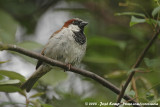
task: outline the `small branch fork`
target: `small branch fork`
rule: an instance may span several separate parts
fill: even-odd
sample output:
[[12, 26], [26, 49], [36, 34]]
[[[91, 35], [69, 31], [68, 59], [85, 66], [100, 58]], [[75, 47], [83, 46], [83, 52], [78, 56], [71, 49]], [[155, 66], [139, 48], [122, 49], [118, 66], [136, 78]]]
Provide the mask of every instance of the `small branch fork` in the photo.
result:
[[120, 103], [122, 98], [123, 98], [125, 91], [133, 77], [136, 71], [134, 69], [138, 67], [139, 67], [139, 66], [144, 58], [146, 54], [154, 42], [157, 38], [159, 34], [160, 30], [157, 30], [153, 37], [152, 38], [148, 43], [146, 47], [141, 53], [136, 62], [132, 68], [133, 69], [128, 78], [126, 81], [126, 82], [122, 88], [122, 89], [118, 97], [117, 102], [118, 103]]
[[[22, 54], [33, 58], [36, 59], [40, 60], [53, 66], [56, 66], [64, 69], [68, 69], [68, 67], [65, 63], [64, 65], [63, 63], [52, 59], [41, 55], [33, 52], [28, 51], [22, 48], [15, 46], [17, 45], [12, 45], [0, 43], [0, 50], [8, 50], [17, 52]], [[105, 87], [109, 89], [115, 93], [118, 94], [120, 94], [120, 89], [118, 88], [114, 85], [108, 81], [96, 74], [92, 72], [86, 70], [82, 70], [71, 66], [70, 68], [70, 72], [72, 72], [83, 75], [84, 76], [92, 79], [96, 81]], [[123, 96], [122, 96], [125, 100], [130, 102], [131, 103], [137, 103], [134, 99], [129, 96], [125, 95]], [[134, 107], [141, 107], [138, 105], [134, 105]]]

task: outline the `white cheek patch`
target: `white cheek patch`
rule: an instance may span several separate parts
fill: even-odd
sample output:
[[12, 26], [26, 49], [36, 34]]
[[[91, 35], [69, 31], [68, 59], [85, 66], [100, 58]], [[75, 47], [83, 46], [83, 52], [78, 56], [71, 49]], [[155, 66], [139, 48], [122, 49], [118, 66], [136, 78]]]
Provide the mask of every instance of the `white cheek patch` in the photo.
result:
[[76, 25], [71, 24], [71, 25], [68, 26], [69, 29], [73, 31], [78, 32], [80, 31], [80, 28]]

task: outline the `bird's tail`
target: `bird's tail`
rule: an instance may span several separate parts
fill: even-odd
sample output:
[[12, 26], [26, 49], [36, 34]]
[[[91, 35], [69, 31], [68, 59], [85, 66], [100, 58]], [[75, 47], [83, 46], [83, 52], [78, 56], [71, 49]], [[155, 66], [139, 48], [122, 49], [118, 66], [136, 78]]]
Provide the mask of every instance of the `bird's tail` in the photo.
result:
[[51, 70], [51, 67], [47, 65], [43, 65], [42, 63], [42, 65], [38, 67], [38, 68], [29, 78], [29, 79], [20, 86], [22, 90], [23, 89], [26, 89], [27, 92], [29, 92], [38, 79], [44, 75]]

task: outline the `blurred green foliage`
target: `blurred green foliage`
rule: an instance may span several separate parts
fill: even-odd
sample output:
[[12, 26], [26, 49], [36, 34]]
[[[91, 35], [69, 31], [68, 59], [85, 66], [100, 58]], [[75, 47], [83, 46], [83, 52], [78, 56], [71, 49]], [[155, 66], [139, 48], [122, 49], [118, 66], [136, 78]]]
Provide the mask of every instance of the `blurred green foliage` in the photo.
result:
[[[83, 60], [83, 64], [87, 67], [85, 68], [105, 78], [110, 81], [117, 86], [120, 87], [121, 85], [126, 79], [132, 66], [135, 62], [138, 56], [152, 36], [157, 26], [158, 28], [160, 24], [159, 20], [160, 6], [160, 0], [148, 0], [146, 3], [146, 0], [121, 0], [117, 1], [113, 0], [65, 0], [65, 2], [69, 4], [76, 3], [82, 5], [82, 7], [75, 4], [76, 8], [69, 7], [57, 9], [57, 11], [67, 11], [71, 12], [74, 17], [78, 17], [88, 21], [89, 23], [88, 27], [85, 30], [85, 35], [86, 33], [88, 43], [86, 55]], [[74, 91], [76, 89], [74, 86], [70, 87], [70, 92], [65, 92], [61, 91], [59, 86], [63, 81], [67, 80], [67, 74], [59, 71], [53, 71], [44, 76], [39, 83], [39, 86], [34, 88], [37, 92], [37, 93], [28, 97], [29, 102], [29, 106], [38, 106], [42, 105], [44, 107], [86, 107], [85, 102], [115, 102], [117, 95], [113, 93], [109, 90], [100, 85], [96, 82], [87, 78], [79, 76], [82, 81], [88, 82], [92, 85], [89, 91], [84, 92], [79, 94]], [[21, 25], [23, 27], [27, 30], [26, 34], [33, 34], [37, 23], [39, 18], [43, 15], [48, 8], [53, 7], [60, 1], [56, 0], [11, 0], [0, 0], [0, 42], [14, 44], [29, 50], [34, 51], [40, 50], [43, 46], [35, 41], [27, 41], [17, 42], [15, 35], [17, 26]], [[135, 76], [135, 80], [137, 89], [136, 92], [132, 88], [131, 84], [125, 93], [131, 96], [131, 97], [135, 97], [135, 94], [137, 91], [138, 95], [139, 102], [158, 102], [160, 105], [160, 80], [159, 78], [160, 74], [159, 69], [160, 71], [160, 57], [159, 55], [160, 51], [159, 44], [160, 46], [159, 38], [155, 44], [151, 47], [144, 60], [137, 72]], [[18, 92], [25, 97], [27, 96], [26, 93], [19, 89], [19, 83], [24, 81], [25, 79], [23, 76], [17, 73], [0, 69], [0, 91], [5, 92]], [[12, 52], [11, 54], [21, 57], [28, 62], [35, 64], [35, 60], [25, 56]], [[59, 98], [55, 97], [54, 95], [50, 98], [47, 94], [47, 92], [54, 93], [58, 94]], [[12, 104], [15, 102], [9, 102], [7, 103], [2, 103], [1, 106]], [[0, 64], [6, 64], [7, 66], [7, 61], [0, 61]], [[49, 90], [48, 87], [55, 87]], [[90, 96], [87, 94], [91, 92]], [[36, 98], [37, 100], [31, 99]]]

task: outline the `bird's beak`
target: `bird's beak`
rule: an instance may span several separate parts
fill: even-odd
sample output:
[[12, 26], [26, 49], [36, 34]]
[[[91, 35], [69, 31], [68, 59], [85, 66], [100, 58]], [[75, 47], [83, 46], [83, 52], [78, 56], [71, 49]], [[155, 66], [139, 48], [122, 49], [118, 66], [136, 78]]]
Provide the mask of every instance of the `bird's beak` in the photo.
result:
[[87, 25], [89, 23], [84, 21], [80, 23], [80, 26], [83, 27]]

